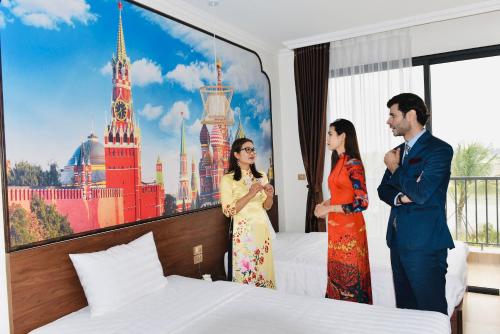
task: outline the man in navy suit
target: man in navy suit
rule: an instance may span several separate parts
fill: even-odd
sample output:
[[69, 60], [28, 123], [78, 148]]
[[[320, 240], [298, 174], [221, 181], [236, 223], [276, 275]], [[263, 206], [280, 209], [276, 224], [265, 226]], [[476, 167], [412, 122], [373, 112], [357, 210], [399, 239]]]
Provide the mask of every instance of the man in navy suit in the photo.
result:
[[390, 249], [397, 308], [404, 308], [436, 311], [447, 314], [447, 302], [445, 296], [445, 277], [447, 270], [447, 250], [455, 247], [447, 223], [445, 207], [453, 150], [449, 144], [431, 135], [424, 127], [428, 119], [428, 110], [423, 100], [415, 94], [404, 93], [395, 96], [388, 101], [389, 117], [387, 123], [393, 131], [394, 136], [403, 136], [406, 142], [385, 154], [384, 161], [387, 167], [378, 191], [379, 197], [391, 207], [387, 235], [387, 243]]

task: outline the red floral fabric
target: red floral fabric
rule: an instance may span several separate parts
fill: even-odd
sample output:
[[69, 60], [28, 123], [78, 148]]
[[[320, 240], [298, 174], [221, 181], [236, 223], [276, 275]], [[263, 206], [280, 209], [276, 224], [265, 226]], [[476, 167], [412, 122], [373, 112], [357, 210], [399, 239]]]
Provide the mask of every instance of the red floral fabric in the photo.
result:
[[328, 298], [372, 304], [371, 282], [365, 222], [361, 211], [368, 207], [368, 198], [366, 190], [364, 170], [360, 160], [352, 159], [346, 155], [341, 155], [335, 167], [330, 174], [328, 181], [331, 197], [330, 205], [342, 205], [344, 213], [330, 213], [328, 217], [328, 278], [326, 296]]

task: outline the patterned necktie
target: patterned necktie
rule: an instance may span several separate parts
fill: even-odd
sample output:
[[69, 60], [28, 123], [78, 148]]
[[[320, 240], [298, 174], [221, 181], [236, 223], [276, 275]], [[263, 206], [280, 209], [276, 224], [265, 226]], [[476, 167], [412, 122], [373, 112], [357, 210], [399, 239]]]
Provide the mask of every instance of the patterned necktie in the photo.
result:
[[406, 143], [405, 142], [405, 147], [403, 156], [402, 160], [403, 164], [405, 159], [409, 153], [410, 149], [411, 151], [411, 146], [410, 146]]

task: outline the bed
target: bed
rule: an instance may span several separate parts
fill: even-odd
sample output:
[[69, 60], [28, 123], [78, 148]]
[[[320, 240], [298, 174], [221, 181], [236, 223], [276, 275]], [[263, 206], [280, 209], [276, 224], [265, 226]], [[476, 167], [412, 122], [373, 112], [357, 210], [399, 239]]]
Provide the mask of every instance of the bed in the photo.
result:
[[[133, 226], [8, 254], [11, 316], [11, 330], [13, 334], [42, 334], [163, 333], [215, 333], [219, 332], [252, 333], [303, 333], [307, 332], [326, 333], [437, 333], [441, 334], [450, 333], [450, 324], [446, 316], [435, 312], [407, 310], [314, 298], [222, 281], [212, 283], [182, 276], [198, 277], [200, 268], [202, 273], [211, 273], [216, 277], [224, 272], [223, 259], [226, 250], [227, 222], [219, 207], [190, 214]], [[147, 293], [113, 312], [92, 318], [83, 289], [69, 255], [98, 252], [120, 244], [129, 243], [149, 232], [153, 232], [160, 265], [163, 269], [160, 279], [166, 278], [167, 284], [153, 293]], [[193, 264], [193, 247], [203, 243], [204, 259], [202, 268]]]
[[99, 334], [110, 333], [131, 334], [146, 333], [150, 334], [179, 333], [318, 333], [358, 333], [441, 334], [450, 332], [450, 325], [446, 316], [436, 312], [405, 310], [286, 294], [272, 290], [223, 281], [211, 282], [173, 275], [167, 278], [169, 284], [156, 293], [148, 295], [120, 310], [108, 315], [92, 318], [87, 307], [66, 316], [31, 332], [31, 334], [52, 334], [56, 333], [75, 334]]
[[[275, 270], [277, 289], [285, 293], [323, 298], [326, 290], [326, 284], [327, 268], [326, 264], [327, 252], [327, 233], [322, 232], [316, 233], [301, 233], [279, 232], [273, 242], [273, 255], [275, 263]], [[380, 238], [370, 238], [368, 241], [372, 282], [373, 304], [389, 307], [395, 307], [395, 297], [390, 260], [389, 250], [384, 239]], [[456, 248], [449, 251], [448, 260], [448, 272], [446, 276], [446, 296], [448, 303], [448, 317], [461, 317], [460, 308], [464, 294], [466, 290], [467, 270], [466, 260], [468, 253], [468, 248], [466, 244], [459, 241], [455, 241]]]

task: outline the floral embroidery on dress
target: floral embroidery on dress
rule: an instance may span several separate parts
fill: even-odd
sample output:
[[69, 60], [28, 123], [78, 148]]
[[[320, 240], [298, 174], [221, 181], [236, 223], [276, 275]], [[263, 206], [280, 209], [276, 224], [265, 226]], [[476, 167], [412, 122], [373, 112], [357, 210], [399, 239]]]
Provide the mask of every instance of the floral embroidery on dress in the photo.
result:
[[359, 159], [354, 159], [354, 158], [347, 161], [345, 165], [347, 169], [354, 191], [354, 198], [353, 203], [347, 204], [342, 205], [344, 213], [351, 213], [365, 211], [368, 207], [368, 198], [364, 171], [362, 163]]
[[[352, 301], [362, 303], [367, 303], [371, 304], [371, 291], [366, 289], [366, 287], [361, 284], [362, 280], [362, 276], [366, 276], [366, 273], [362, 273], [357, 266], [337, 261], [331, 261], [328, 266], [329, 276], [328, 284], [329, 290], [329, 298], [341, 300]], [[369, 276], [364, 279], [369, 281]]]
[[265, 263], [270, 250], [270, 239], [268, 238], [264, 240], [264, 244], [260, 247], [256, 246], [252, 239], [248, 237], [249, 233], [249, 224], [243, 220], [237, 223], [233, 233], [233, 241], [235, 244], [235, 249], [239, 249], [233, 251], [233, 265], [235, 273], [233, 281], [249, 284], [259, 287], [275, 288], [274, 280], [266, 278], [266, 273], [261, 271], [261, 268]]
[[224, 205], [222, 209], [223, 210], [223, 214], [227, 217], [231, 217], [235, 215], [236, 213], [236, 203], [234, 200], [232, 203]]
[[259, 182], [262, 183], [262, 178], [255, 178], [255, 177], [251, 171], [252, 170], [242, 170], [242, 178], [243, 182], [248, 189], [255, 183]]

